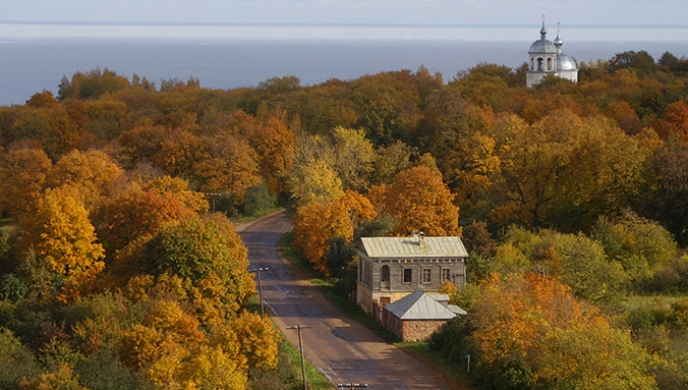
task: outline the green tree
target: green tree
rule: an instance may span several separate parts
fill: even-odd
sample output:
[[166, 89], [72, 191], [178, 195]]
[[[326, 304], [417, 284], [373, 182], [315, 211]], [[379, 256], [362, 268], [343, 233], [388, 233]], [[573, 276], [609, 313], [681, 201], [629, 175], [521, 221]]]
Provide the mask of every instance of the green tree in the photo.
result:
[[168, 273], [175, 275], [186, 281], [203, 296], [212, 300], [217, 307], [225, 308], [227, 314], [236, 312], [248, 296], [254, 292], [254, 281], [247, 271], [248, 263], [246, 249], [229, 221], [218, 216], [210, 219], [192, 218], [179, 222], [165, 224], [145, 246], [141, 259], [143, 270], [152, 275], [160, 277]]

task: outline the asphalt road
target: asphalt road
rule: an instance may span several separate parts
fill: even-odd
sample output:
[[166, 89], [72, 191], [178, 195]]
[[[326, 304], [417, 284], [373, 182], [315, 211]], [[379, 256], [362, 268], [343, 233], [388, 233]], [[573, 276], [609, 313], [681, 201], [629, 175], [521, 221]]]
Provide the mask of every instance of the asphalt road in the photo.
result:
[[367, 383], [369, 389], [450, 389], [449, 385], [437, 378], [428, 367], [376, 336], [373, 332], [347, 317], [331, 305], [314, 286], [305, 280], [300, 280], [289, 263], [280, 256], [276, 248], [279, 238], [291, 228], [283, 213], [276, 213], [237, 228], [248, 250], [251, 269], [268, 267], [269, 271], [261, 272], [263, 299], [266, 308], [289, 341], [298, 348], [297, 330], [287, 330], [288, 326], [300, 325], [309, 327], [301, 330], [304, 354], [333, 384], [344, 383]]

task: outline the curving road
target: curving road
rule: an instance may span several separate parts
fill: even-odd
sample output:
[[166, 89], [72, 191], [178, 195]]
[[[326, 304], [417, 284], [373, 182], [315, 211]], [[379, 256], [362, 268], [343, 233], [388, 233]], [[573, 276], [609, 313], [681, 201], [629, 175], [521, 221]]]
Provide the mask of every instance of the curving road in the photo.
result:
[[449, 385], [436, 378], [429, 368], [380, 338], [371, 331], [344, 315], [331, 305], [313, 285], [297, 276], [293, 271], [290, 264], [281, 258], [276, 248], [281, 236], [291, 228], [283, 213], [275, 213], [237, 228], [247, 248], [252, 268], [269, 267], [262, 274], [263, 301], [289, 342], [298, 347], [298, 338], [296, 330], [287, 330], [286, 327], [300, 325], [310, 327], [301, 331], [305, 357], [335, 384], [342, 383], [367, 383], [370, 389], [449, 389]]

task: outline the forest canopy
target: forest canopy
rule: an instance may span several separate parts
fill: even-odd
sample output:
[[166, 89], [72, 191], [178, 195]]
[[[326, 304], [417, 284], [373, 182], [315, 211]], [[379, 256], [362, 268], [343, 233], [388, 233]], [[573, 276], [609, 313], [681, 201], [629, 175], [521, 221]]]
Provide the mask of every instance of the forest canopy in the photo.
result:
[[[150, 81], [135, 74], [130, 78], [109, 69], [78, 72], [60, 81], [57, 96], [48, 91], [36, 92], [25, 104], [0, 107], [0, 293], [0, 377], [2, 388], [107, 388], [93, 375], [94, 367], [104, 367], [114, 388], [248, 388], [255, 369], [275, 370], [279, 336], [267, 319], [248, 312], [248, 297], [255, 292], [244, 247], [230, 220], [283, 206], [293, 224], [293, 247], [343, 292], [351, 292], [357, 238], [378, 235], [403, 236], [422, 229], [428, 235], [462, 235], [469, 251], [469, 284], [464, 291], [454, 291], [453, 299], [475, 313], [473, 322], [449, 328], [438, 341], [459, 351], [476, 353], [485, 378], [497, 375], [507, 388], [590, 388], [590, 383], [616, 382], [620, 388], [671, 388], [670, 383], [686, 383], [686, 300], [676, 302], [662, 314], [625, 311], [618, 305], [631, 294], [688, 294], [688, 60], [666, 53], [656, 60], [645, 51], [628, 51], [608, 59], [579, 64], [579, 83], [552, 77], [533, 88], [525, 88], [525, 67], [513, 68], [481, 63], [448, 79], [427, 69], [388, 71], [348, 80], [331, 79], [318, 85], [302, 85], [297, 76], [273, 77], [255, 87], [226, 90], [203, 88], [199, 79]], [[555, 362], [579, 358], [582, 340], [597, 340], [587, 353], [594, 355], [603, 371], [598, 377], [583, 365], [573, 365], [563, 374]], [[505, 329], [503, 313], [523, 315]]]

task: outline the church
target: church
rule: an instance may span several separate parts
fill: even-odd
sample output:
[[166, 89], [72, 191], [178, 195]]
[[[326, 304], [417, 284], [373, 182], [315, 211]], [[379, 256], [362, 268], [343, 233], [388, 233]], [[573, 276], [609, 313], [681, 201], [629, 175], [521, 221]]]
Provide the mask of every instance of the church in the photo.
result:
[[526, 76], [526, 87], [530, 88], [540, 83], [546, 76], [551, 75], [570, 80], [574, 82], [578, 82], [578, 71], [576, 63], [568, 56], [562, 52], [562, 47], [563, 43], [558, 30], [556, 39], [552, 42], [546, 39], [547, 31], [544, 20], [540, 32], [541, 37], [531, 45], [528, 52], [529, 56], [529, 67]]

